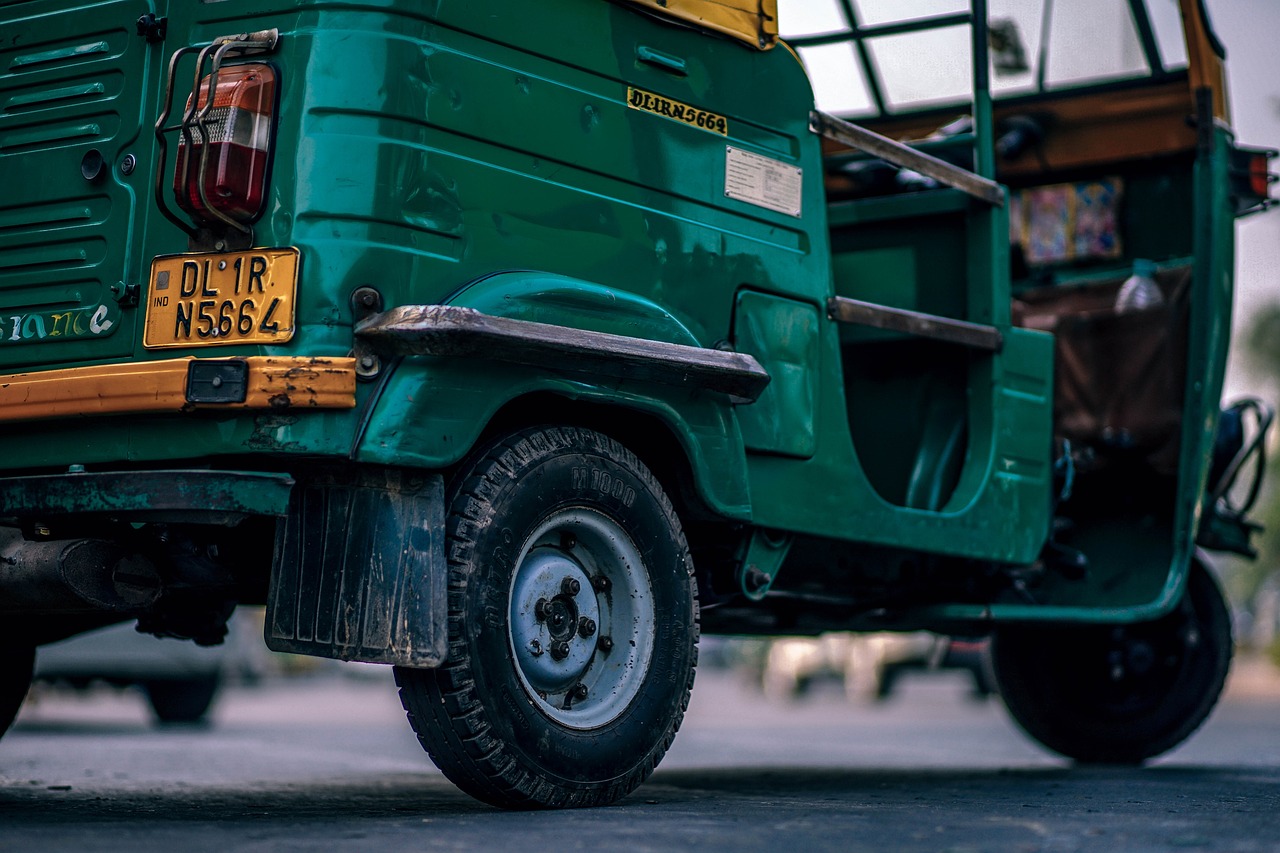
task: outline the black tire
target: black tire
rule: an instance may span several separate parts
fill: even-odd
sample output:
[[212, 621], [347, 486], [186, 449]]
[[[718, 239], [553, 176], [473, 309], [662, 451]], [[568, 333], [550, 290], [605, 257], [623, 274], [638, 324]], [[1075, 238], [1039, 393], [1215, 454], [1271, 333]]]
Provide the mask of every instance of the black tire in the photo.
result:
[[220, 687], [220, 676], [216, 673], [203, 676], [180, 679], [163, 679], [149, 680], [142, 685], [157, 719], [162, 724], [194, 724], [204, 720]]
[[1014, 720], [1033, 738], [1054, 751], [1082, 763], [1137, 764], [1168, 751], [1189, 737], [1206, 719], [1222, 691], [1233, 651], [1230, 618], [1220, 589], [1206, 568], [1197, 561], [1192, 564], [1182, 603], [1169, 614], [1156, 622], [1121, 626], [1065, 627], [1061, 626], [1007, 627], [998, 630], [993, 639], [993, 661], [1000, 692]]
[[[591, 430], [567, 427], [526, 429], [487, 449], [450, 485], [446, 545], [449, 565], [447, 662], [437, 670], [395, 669], [402, 702], [422, 745], [445, 775], [471, 796], [503, 808], [581, 807], [607, 804], [629, 793], [649, 776], [672, 742], [689, 699], [696, 663], [698, 628], [697, 593], [688, 548], [672, 504], [648, 469], [618, 442]], [[565, 634], [565, 624], [578, 624], [578, 631]], [[552, 643], [565, 643], [552, 655]]]
[[33, 679], [35, 652], [33, 648], [24, 646], [6, 646], [0, 653], [0, 737], [10, 728], [20, 710]]

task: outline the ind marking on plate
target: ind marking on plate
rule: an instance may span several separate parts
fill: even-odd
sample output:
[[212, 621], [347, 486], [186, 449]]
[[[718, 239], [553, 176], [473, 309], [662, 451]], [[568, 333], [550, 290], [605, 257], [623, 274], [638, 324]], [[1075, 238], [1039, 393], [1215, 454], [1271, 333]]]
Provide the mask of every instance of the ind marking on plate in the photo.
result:
[[787, 163], [762, 156], [726, 145], [725, 193], [727, 197], [786, 214], [797, 218], [801, 216], [802, 204], [803, 170]]
[[709, 111], [700, 109], [656, 94], [632, 87], [628, 87], [628, 107], [659, 115], [712, 132], [722, 135], [728, 135], [728, 123], [725, 117]]

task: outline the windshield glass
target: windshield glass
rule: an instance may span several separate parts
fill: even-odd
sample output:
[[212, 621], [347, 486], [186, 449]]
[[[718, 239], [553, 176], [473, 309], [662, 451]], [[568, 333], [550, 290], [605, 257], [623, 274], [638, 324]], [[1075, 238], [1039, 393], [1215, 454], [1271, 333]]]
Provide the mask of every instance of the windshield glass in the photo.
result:
[[[853, 117], [900, 113], [919, 108], [964, 103], [972, 99], [971, 74], [972, 40], [966, 0], [779, 0], [780, 31], [803, 59], [812, 80], [819, 109]], [[996, 98], [1140, 77], [1165, 75], [1187, 65], [1177, 0], [989, 0], [990, 89]]]

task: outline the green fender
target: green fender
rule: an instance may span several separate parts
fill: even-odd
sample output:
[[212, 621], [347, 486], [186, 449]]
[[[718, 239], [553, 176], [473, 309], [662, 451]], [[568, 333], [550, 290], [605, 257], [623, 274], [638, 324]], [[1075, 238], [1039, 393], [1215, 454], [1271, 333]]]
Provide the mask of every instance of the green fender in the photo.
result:
[[[353, 456], [358, 462], [437, 469], [459, 462], [502, 408], [533, 394], [552, 394], [568, 400], [615, 407], [623, 419], [629, 410], [652, 416], [667, 426], [685, 453], [699, 496], [714, 513], [733, 519], [751, 520], [751, 505], [743, 441], [733, 404], [726, 395], [638, 380], [617, 379], [558, 369], [555, 365], [529, 366], [471, 358], [412, 356], [390, 363], [380, 382]], [[684, 323], [654, 303], [634, 295], [563, 276], [532, 272], [503, 272], [481, 278], [456, 291], [445, 304], [467, 307], [491, 315], [690, 346], [703, 345]], [[557, 421], [556, 412], [547, 410], [545, 422]]]

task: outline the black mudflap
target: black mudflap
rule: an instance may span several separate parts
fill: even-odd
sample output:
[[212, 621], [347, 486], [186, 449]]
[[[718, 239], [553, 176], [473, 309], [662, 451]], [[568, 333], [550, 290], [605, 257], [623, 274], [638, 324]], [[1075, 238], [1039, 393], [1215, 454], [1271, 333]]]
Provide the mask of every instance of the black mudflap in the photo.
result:
[[443, 478], [439, 475], [422, 476], [390, 469], [351, 475], [320, 476], [299, 484], [292, 496], [288, 516], [279, 523], [266, 620], [266, 643], [271, 650], [342, 659], [414, 667], [438, 667], [446, 655], [446, 567], [443, 546], [444, 524]]

